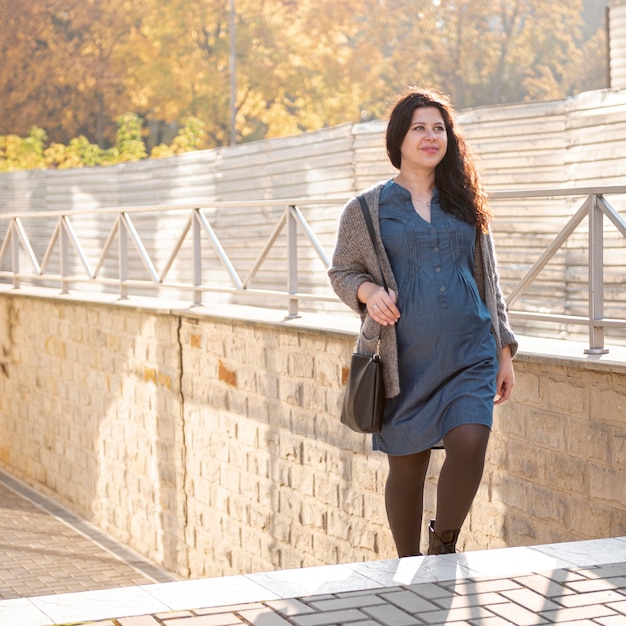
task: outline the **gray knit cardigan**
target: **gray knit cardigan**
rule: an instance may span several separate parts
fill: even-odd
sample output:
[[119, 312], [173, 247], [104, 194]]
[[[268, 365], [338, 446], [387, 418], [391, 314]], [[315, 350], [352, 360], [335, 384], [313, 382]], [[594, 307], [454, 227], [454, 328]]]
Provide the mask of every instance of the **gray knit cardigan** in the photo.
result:
[[[379, 221], [379, 195], [385, 183], [381, 182], [363, 192], [370, 210], [376, 237], [376, 249], [372, 245], [358, 199], [354, 197], [345, 205], [339, 221], [338, 237], [328, 274], [333, 288], [341, 300], [361, 316], [361, 325], [355, 351], [365, 354], [375, 354], [380, 335], [380, 353], [383, 361], [386, 397], [394, 397], [400, 392], [396, 333], [395, 325], [381, 326], [368, 315], [365, 305], [357, 299], [357, 288], [364, 282], [369, 281], [382, 285], [381, 268], [388, 286], [398, 294], [398, 288], [382, 240]], [[487, 306], [492, 318], [492, 331], [495, 337], [499, 357], [502, 346], [509, 346], [514, 357], [518, 345], [514, 334], [509, 325], [504, 301], [498, 283], [498, 277], [493, 242], [490, 234], [481, 234], [477, 237], [474, 261], [474, 275], [480, 295]]]

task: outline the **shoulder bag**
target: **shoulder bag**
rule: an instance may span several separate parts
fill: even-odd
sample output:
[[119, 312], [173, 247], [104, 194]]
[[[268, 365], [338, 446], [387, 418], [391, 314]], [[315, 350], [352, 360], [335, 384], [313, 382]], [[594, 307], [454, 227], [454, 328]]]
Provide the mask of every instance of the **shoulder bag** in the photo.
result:
[[[385, 397], [383, 374], [383, 363], [380, 357], [379, 350], [380, 338], [374, 355], [365, 355], [356, 352], [352, 354], [349, 375], [345, 393], [341, 415], [341, 422], [355, 431], [361, 433], [377, 433], [381, 431]], [[371, 240], [375, 249], [375, 238], [373, 226], [368, 207], [363, 195], [358, 196]], [[388, 290], [386, 282], [383, 275], [383, 287]]]

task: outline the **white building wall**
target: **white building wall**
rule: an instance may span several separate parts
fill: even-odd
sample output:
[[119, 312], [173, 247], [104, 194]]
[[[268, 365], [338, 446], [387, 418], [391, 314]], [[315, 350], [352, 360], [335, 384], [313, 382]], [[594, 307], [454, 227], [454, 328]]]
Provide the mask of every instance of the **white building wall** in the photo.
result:
[[609, 67], [610, 87], [621, 88], [626, 87], [626, 3], [622, 0], [614, 0], [608, 8], [609, 38]]

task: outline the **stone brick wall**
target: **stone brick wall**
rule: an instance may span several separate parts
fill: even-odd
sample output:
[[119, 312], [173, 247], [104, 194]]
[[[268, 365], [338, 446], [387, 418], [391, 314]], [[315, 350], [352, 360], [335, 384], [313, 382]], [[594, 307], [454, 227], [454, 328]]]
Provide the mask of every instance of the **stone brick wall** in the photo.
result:
[[[3, 287], [0, 293], [0, 467], [42, 491], [149, 558], [184, 577], [210, 576], [395, 557], [384, 511], [385, 456], [370, 451], [368, 439], [340, 426], [337, 416], [354, 336], [354, 322], [316, 315], [285, 321], [280, 312], [227, 306], [218, 310], [171, 308], [154, 301], [117, 301], [100, 295], [87, 300], [32, 290], [15, 292]], [[471, 549], [626, 535], [626, 494], [623, 487], [626, 464], [626, 363], [522, 353], [517, 360], [515, 399], [498, 408], [483, 484], [462, 536], [460, 547]], [[434, 451], [426, 498], [432, 513], [435, 478], [444, 453]]]

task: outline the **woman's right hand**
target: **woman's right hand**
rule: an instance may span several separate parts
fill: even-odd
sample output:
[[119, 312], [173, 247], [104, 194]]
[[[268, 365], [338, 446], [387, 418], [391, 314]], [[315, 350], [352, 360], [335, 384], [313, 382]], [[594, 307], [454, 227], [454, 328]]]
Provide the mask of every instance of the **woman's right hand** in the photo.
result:
[[383, 325], [395, 324], [401, 315], [396, 305], [397, 299], [396, 293], [392, 290], [386, 291], [383, 287], [371, 282], [364, 282], [359, 287], [357, 294], [358, 299], [365, 304], [369, 315], [377, 322]]

